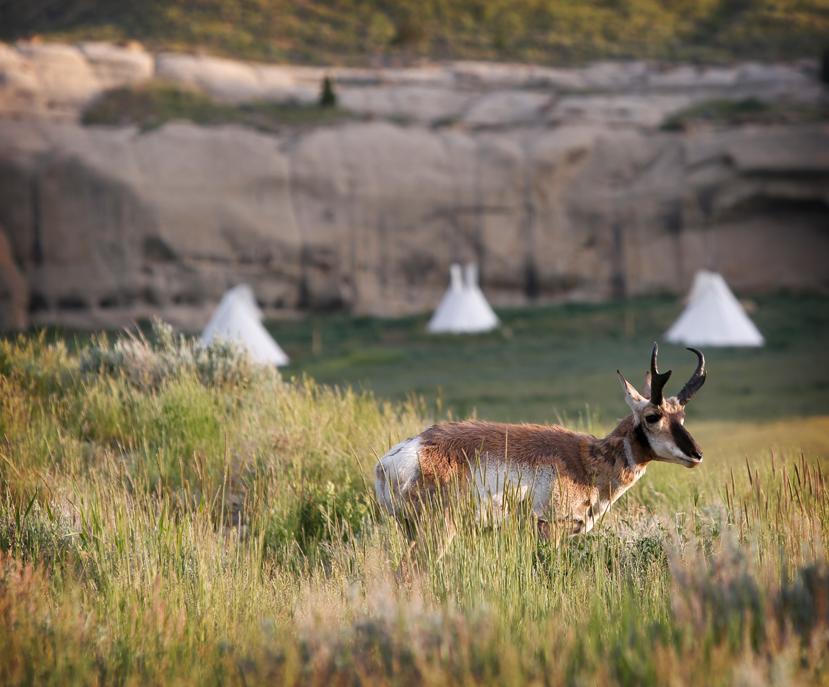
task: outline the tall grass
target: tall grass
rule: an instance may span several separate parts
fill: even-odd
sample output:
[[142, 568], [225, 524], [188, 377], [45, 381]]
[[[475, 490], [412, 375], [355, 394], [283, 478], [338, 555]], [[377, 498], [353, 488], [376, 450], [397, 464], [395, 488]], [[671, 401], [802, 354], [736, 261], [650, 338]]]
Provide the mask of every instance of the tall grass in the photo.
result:
[[519, 515], [491, 528], [477, 521], [472, 504], [460, 499], [451, 508], [460, 533], [441, 557], [444, 518], [427, 516], [418, 526], [415, 565], [398, 575], [409, 542], [403, 529], [377, 512], [369, 479], [375, 459], [399, 438], [417, 433], [430, 419], [419, 403], [382, 404], [368, 394], [319, 386], [309, 379], [284, 383], [276, 373], [252, 366], [230, 349], [199, 352], [164, 331], [152, 339], [113, 344], [101, 339], [78, 354], [35, 337], [0, 343], [0, 680], [4, 684], [247, 684], [273, 682], [292, 684], [715, 684], [820, 683], [826, 678], [829, 632], [829, 573], [826, 566], [829, 495], [822, 463], [796, 454], [732, 463], [713, 484], [691, 489], [646, 489], [623, 501], [591, 534], [554, 544], [538, 539], [529, 521]]

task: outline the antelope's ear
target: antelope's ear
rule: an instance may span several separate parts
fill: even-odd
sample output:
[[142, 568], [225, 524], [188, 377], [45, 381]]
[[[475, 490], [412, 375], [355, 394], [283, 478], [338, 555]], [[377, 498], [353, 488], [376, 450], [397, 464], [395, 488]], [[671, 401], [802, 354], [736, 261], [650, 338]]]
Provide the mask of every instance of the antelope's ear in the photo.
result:
[[625, 396], [625, 401], [631, 410], [635, 412], [641, 410], [642, 407], [648, 403], [648, 400], [641, 395], [635, 388], [622, 374], [618, 369], [617, 373], [621, 382]]

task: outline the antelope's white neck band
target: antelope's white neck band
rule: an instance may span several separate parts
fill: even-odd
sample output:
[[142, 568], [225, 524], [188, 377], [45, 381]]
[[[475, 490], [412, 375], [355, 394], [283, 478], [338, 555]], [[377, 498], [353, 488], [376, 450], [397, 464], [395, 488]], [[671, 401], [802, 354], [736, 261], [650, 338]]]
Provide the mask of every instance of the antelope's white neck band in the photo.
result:
[[638, 467], [634, 457], [632, 448], [629, 439], [625, 438], [623, 443], [624, 447], [626, 465], [629, 469], [634, 470]]

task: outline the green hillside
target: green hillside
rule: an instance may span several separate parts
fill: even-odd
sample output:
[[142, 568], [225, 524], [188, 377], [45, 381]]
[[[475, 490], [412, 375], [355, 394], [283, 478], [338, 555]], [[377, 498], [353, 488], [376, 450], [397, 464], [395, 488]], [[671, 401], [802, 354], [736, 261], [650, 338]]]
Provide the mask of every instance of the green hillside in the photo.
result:
[[543, 0], [166, 0], [25, 0], [0, 0], [0, 38], [10, 40], [37, 34], [59, 39], [137, 39], [155, 48], [202, 49], [237, 57], [316, 63], [364, 63], [371, 60], [406, 61], [420, 57], [527, 60], [545, 63], [568, 63], [601, 58], [647, 58], [715, 61], [743, 58], [774, 59], [818, 55], [829, 42], [829, 2], [825, 0]]

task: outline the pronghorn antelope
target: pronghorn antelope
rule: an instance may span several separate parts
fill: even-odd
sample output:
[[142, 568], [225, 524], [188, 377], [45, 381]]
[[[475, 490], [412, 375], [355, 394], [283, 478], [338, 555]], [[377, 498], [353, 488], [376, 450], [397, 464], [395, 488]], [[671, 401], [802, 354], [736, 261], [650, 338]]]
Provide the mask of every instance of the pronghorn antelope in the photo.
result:
[[377, 463], [375, 488], [379, 503], [392, 515], [415, 515], [423, 504], [452, 485], [469, 485], [482, 516], [504, 517], [508, 491], [522, 501], [528, 499], [542, 535], [550, 535], [551, 528], [571, 534], [587, 532], [644, 473], [649, 462], [660, 461], [695, 467], [703, 461], [702, 449], [684, 427], [685, 406], [706, 379], [704, 355], [698, 350], [689, 348], [698, 358], [697, 368], [676, 397], [665, 398], [662, 391], [672, 372], [659, 373], [657, 365], [658, 346], [654, 344], [642, 394], [617, 370], [630, 412], [604, 439], [554, 426], [467, 421], [437, 424], [391, 448]]

